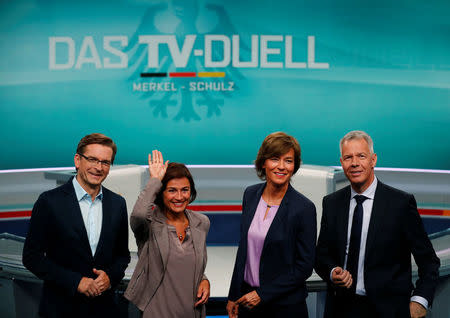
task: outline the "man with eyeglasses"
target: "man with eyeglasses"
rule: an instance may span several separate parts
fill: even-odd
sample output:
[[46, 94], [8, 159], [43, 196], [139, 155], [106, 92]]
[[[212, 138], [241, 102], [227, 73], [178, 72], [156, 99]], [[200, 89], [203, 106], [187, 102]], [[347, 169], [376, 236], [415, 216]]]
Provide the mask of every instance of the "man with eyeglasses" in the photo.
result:
[[64, 185], [41, 194], [33, 208], [29, 229], [23, 251], [23, 265], [44, 282], [39, 311], [39, 315], [45, 317], [116, 317], [118, 312], [115, 300], [114, 290], [123, 277], [130, 258], [128, 247], [128, 229], [126, 204], [124, 198], [103, 187], [102, 183], [107, 176], [113, 163], [117, 148], [113, 140], [103, 134], [93, 133], [80, 139], [74, 159], [77, 175]]

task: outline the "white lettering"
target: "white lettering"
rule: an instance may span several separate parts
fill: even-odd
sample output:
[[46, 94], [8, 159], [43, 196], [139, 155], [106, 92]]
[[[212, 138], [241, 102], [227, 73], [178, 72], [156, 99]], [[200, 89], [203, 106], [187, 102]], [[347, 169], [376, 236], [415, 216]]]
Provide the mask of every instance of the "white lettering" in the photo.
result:
[[139, 36], [139, 43], [143, 43], [148, 45], [148, 57], [147, 66], [150, 68], [158, 68], [159, 66], [159, 44], [163, 43], [167, 43], [170, 36], [164, 36], [160, 35], [152, 36], [146, 35], [144, 36]]
[[308, 64], [308, 68], [315, 69], [329, 69], [329, 63], [316, 63], [315, 60], [315, 37], [313, 36], [308, 36], [308, 58], [307, 56]]
[[128, 46], [128, 37], [124, 36], [105, 36], [103, 40], [103, 44], [105, 51], [106, 51], [120, 58], [120, 63], [111, 63], [111, 59], [107, 57], [103, 59], [104, 68], [111, 68], [115, 69], [122, 68], [128, 68], [128, 55], [123, 52], [111, 46], [111, 42], [119, 42], [122, 47]]
[[133, 91], [142, 91], [142, 83], [135, 83], [134, 81], [133, 86]]
[[[189, 90], [192, 91], [234, 91], [234, 82], [230, 82], [224, 83], [226, 82], [205, 82], [199, 81], [201, 82], [190, 82], [189, 85]], [[228, 84], [227, 86], [225, 85]]]
[[252, 35], [251, 38], [251, 60], [248, 62], [244, 62], [240, 61], [240, 48], [239, 35], [233, 35], [232, 38], [232, 63], [233, 67], [254, 67], [254, 68], [258, 66], [258, 54], [259, 50], [258, 49], [258, 36], [256, 35]]
[[[68, 69], [72, 68], [75, 62], [75, 44], [74, 40], [70, 37], [49, 37], [49, 70], [61, 70]], [[56, 47], [57, 43], [66, 44], [67, 46], [67, 62], [58, 64], [56, 61]]]
[[[205, 35], [205, 67], [227, 67], [230, 63], [230, 55], [231, 47], [230, 40], [227, 36], [223, 35]], [[222, 61], [212, 61], [212, 43], [215, 41], [223, 43], [223, 57]]]
[[182, 68], [186, 67], [194, 45], [196, 37], [196, 35], [186, 35], [181, 52], [180, 51], [177, 41], [175, 36], [171, 36], [167, 43], [168, 44], [170, 53], [172, 57], [174, 63], [176, 68]]
[[[87, 63], [91, 63], [95, 64], [95, 68], [97, 69], [101, 68], [101, 63], [99, 55], [94, 43], [93, 38], [92, 36], [87, 36], [83, 40], [79, 55], [75, 66], [76, 69], [80, 69], [82, 65]], [[89, 49], [92, 56], [88, 58], [87, 53]]]
[[285, 67], [288, 68], [306, 68], [306, 63], [304, 62], [293, 62], [292, 59], [293, 46], [292, 45], [292, 36], [289, 35], [285, 37]]
[[268, 56], [271, 55], [280, 54], [280, 49], [276, 48], [268, 48], [268, 42], [272, 41], [273, 42], [282, 42], [283, 40], [283, 36], [263, 35], [261, 35], [261, 67], [270, 68], [283, 68], [283, 63], [281, 62], [269, 62], [268, 60]]
[[133, 91], [147, 92], [156, 91], [177, 91], [177, 88], [176, 88], [174, 83], [168, 82], [158, 83], [150, 82], [138, 83], [134, 82], [133, 85]]

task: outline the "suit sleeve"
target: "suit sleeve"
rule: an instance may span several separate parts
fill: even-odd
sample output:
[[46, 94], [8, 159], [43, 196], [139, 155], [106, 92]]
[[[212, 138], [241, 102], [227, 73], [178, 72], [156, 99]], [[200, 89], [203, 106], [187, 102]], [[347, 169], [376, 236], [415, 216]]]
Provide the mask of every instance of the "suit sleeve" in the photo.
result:
[[125, 199], [121, 197], [120, 199], [121, 203], [119, 219], [120, 224], [119, 227], [119, 232], [116, 237], [116, 241], [114, 246], [114, 250], [115, 250], [113, 263], [107, 268], [105, 270], [110, 279], [111, 287], [113, 288], [117, 286], [120, 282], [124, 276], [125, 271], [130, 261], [130, 253], [128, 247], [128, 217]]
[[46, 255], [52, 240], [58, 239], [54, 237], [50, 237], [50, 233], [47, 229], [52, 223], [50, 208], [45, 193], [39, 197], [32, 210], [29, 230], [24, 245], [22, 258], [24, 266], [39, 278], [61, 287], [71, 294], [75, 296], [82, 274], [67, 269], [50, 260]]
[[325, 197], [322, 203], [323, 211], [322, 215], [321, 222], [320, 232], [317, 244], [315, 265], [315, 269], [318, 275], [325, 281], [331, 283], [330, 278], [330, 274], [332, 269], [337, 266], [336, 261], [332, 256], [331, 247], [335, 239], [330, 232], [330, 221], [328, 213], [328, 202]]
[[268, 282], [256, 289], [256, 291], [260, 297], [262, 302], [269, 302], [290, 292], [297, 289], [311, 276], [313, 269], [315, 257], [316, 237], [317, 233], [316, 210], [313, 203], [302, 206], [302, 210], [300, 214], [301, 218], [295, 232], [295, 256], [293, 273], [285, 273], [275, 279]]
[[422, 221], [418, 212], [416, 202], [413, 196], [410, 194], [408, 204], [406, 222], [403, 224], [405, 233], [411, 248], [412, 253], [418, 267], [418, 274], [419, 278], [416, 282], [416, 287], [413, 293], [413, 296], [420, 296], [424, 298], [428, 301], [429, 306], [431, 306], [434, 296], [435, 290], [438, 285], [440, 261], [436, 254], [424, 228]]
[[[209, 231], [210, 225], [210, 221], [208, 217], [206, 217], [205, 235], [206, 238], [207, 236]], [[205, 240], [204, 249], [204, 264], [206, 270], [207, 260], [207, 251], [206, 242]], [[202, 280], [209, 280], [205, 274], [206, 273], [203, 273], [202, 278]]]
[[154, 203], [157, 195], [162, 187], [162, 184], [160, 180], [156, 178], [150, 178], [144, 190], [142, 190], [135, 204], [132, 212], [130, 218], [130, 226], [135, 236], [136, 242], [139, 250], [148, 239], [149, 231], [149, 225], [148, 223], [155, 208], [159, 208]]

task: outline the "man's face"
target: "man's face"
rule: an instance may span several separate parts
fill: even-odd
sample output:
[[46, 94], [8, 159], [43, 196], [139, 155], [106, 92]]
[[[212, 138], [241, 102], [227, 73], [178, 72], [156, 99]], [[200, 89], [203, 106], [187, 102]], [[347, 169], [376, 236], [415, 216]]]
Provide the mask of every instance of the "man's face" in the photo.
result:
[[353, 188], [356, 192], [361, 193], [365, 191], [370, 185], [374, 179], [374, 170], [377, 160], [376, 154], [371, 154], [368, 144], [365, 139], [354, 139], [344, 142], [342, 146], [342, 154], [340, 160], [344, 173], [352, 185]]
[[78, 170], [77, 173], [77, 180], [83, 188], [99, 189], [101, 184], [107, 176], [111, 166], [100, 163], [99, 161], [107, 162], [111, 162], [113, 152], [110, 147], [98, 144], [91, 144], [86, 146], [83, 155], [86, 157], [81, 156], [80, 154], [76, 154], [74, 160], [75, 166]]

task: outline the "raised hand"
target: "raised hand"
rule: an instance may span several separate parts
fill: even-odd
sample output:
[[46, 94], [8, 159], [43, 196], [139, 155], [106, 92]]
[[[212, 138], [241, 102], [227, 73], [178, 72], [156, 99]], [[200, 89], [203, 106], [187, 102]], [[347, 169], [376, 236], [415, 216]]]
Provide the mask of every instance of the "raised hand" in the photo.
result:
[[163, 156], [161, 152], [157, 150], [153, 150], [151, 155], [150, 153], [148, 156], [149, 169], [150, 177], [154, 177], [160, 179], [158, 180], [162, 180], [166, 172], [168, 165], [169, 161], [167, 160], [164, 164]]

